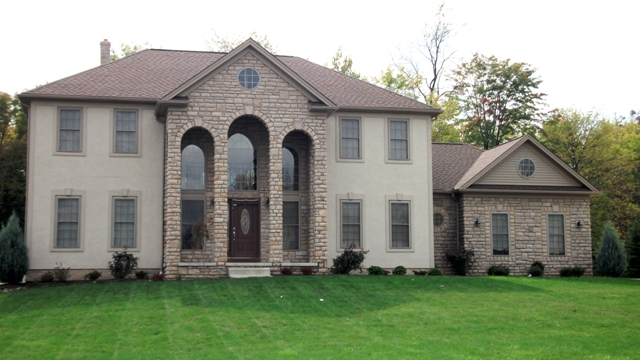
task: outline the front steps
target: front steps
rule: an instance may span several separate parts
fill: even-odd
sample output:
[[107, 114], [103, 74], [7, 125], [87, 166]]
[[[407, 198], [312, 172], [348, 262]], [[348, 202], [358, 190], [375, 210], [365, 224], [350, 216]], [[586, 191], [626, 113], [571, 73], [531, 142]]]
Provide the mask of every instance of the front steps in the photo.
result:
[[261, 277], [270, 277], [270, 271], [271, 263], [227, 263], [226, 265], [228, 269], [228, 274], [230, 278], [238, 278]]

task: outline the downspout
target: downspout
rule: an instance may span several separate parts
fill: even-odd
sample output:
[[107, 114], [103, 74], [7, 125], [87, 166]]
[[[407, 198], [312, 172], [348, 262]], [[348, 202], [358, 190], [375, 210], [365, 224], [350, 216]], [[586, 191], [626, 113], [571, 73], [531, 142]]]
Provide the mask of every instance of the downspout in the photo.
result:
[[459, 209], [459, 202], [458, 198], [454, 192], [452, 192], [452, 197], [454, 201], [456, 209], [456, 238], [457, 250], [459, 253], [460, 249], [460, 238]]

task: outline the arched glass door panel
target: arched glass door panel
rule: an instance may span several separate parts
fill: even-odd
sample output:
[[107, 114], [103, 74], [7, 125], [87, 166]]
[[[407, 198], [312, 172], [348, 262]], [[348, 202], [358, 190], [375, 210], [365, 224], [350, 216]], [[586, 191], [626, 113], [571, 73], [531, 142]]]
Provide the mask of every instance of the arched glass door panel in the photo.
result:
[[230, 137], [228, 141], [228, 190], [256, 190], [256, 155], [255, 150], [250, 140], [244, 135], [237, 133]]

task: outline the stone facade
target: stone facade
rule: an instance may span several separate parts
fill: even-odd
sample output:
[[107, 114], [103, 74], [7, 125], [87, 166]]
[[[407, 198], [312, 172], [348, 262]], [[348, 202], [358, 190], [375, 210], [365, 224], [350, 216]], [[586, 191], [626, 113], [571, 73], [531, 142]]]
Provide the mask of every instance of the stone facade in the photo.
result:
[[[545, 274], [557, 276], [562, 267], [579, 265], [586, 270], [586, 275], [592, 275], [592, 252], [591, 243], [589, 197], [585, 196], [511, 195], [513, 196], [477, 195], [466, 193], [460, 197], [461, 215], [460, 236], [465, 248], [474, 250], [475, 254], [471, 271], [471, 275], [486, 275], [487, 268], [492, 265], [507, 265], [513, 275], [528, 275], [527, 271], [533, 261], [540, 261], [546, 266]], [[505, 213], [509, 215], [509, 255], [493, 255], [491, 236], [491, 213]], [[565, 218], [565, 256], [549, 255], [547, 228], [547, 214], [562, 214]], [[576, 225], [579, 220], [583, 226]], [[476, 226], [476, 219], [480, 222]]]
[[441, 213], [443, 217], [443, 223], [439, 226], [434, 225], [434, 255], [435, 267], [441, 269], [445, 274], [452, 275], [453, 273], [450, 266], [446, 260], [445, 253], [452, 253], [457, 251], [463, 245], [458, 243], [457, 239], [458, 235], [456, 223], [457, 219], [457, 200], [449, 194], [434, 194], [434, 205], [433, 214]]
[[[319, 263], [319, 273], [326, 270], [327, 215], [326, 200], [327, 188], [326, 173], [327, 159], [325, 114], [310, 113], [308, 99], [294, 87], [252, 54], [247, 53], [234, 63], [212, 76], [189, 94], [189, 105], [185, 108], [169, 108], [166, 119], [164, 229], [164, 260], [166, 277], [170, 279], [180, 274], [190, 277], [217, 277], [226, 275], [228, 240], [228, 199], [232, 197], [260, 197], [261, 229], [261, 249], [260, 262], [269, 263], [275, 273], [284, 261], [306, 261]], [[208, 132], [212, 141], [212, 151], [205, 151], [207, 168], [206, 211], [210, 237], [204, 251], [181, 250], [180, 204], [181, 196], [181, 151], [185, 145], [185, 139], [201, 141], [203, 132]], [[307, 147], [303, 170], [301, 160], [301, 181], [304, 173], [307, 184], [300, 196], [302, 216], [301, 231], [301, 249], [293, 255], [282, 250], [282, 204], [284, 196], [282, 186], [282, 149], [285, 139], [292, 131], [296, 133], [286, 140], [296, 146], [305, 141]], [[241, 132], [251, 139], [257, 151], [258, 187], [257, 192], [233, 193], [227, 190], [227, 138], [237, 132]], [[237, 82], [237, 72], [246, 67], [254, 68], [261, 76], [260, 85], [252, 90], [243, 89]]]

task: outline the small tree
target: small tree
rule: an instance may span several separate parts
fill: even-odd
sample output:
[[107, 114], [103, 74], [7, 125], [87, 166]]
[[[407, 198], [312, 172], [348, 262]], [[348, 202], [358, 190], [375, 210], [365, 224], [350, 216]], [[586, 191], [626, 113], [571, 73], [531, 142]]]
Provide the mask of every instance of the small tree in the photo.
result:
[[632, 225], [629, 231], [625, 244], [626, 253], [628, 262], [628, 266], [627, 270], [630, 277], [635, 278], [640, 278], [640, 221], [635, 220]]
[[627, 260], [625, 250], [619, 240], [619, 237], [610, 220], [605, 225], [600, 247], [596, 258], [597, 268], [599, 275], [604, 276], [618, 277], [623, 275], [627, 268]]
[[0, 282], [5, 282], [14, 284], [19, 283], [27, 272], [28, 266], [27, 248], [24, 242], [23, 232], [19, 224], [19, 217], [14, 212], [10, 217], [6, 225], [0, 231]]
[[138, 258], [136, 258], [133, 254], [127, 253], [125, 248], [125, 252], [115, 252], [112, 256], [112, 261], [108, 262], [108, 266], [114, 278], [119, 279], [123, 279], [134, 272], [137, 267]]

